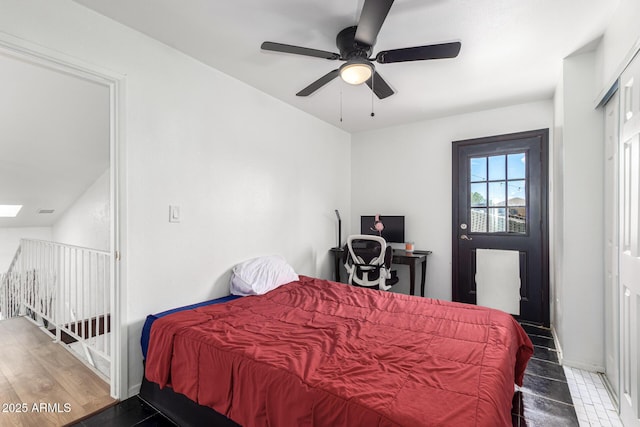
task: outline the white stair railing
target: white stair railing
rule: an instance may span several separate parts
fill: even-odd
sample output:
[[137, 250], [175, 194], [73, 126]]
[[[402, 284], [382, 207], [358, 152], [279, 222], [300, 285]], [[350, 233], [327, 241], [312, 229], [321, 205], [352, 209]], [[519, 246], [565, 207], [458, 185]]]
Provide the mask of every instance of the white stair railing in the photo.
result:
[[3, 317], [8, 318], [26, 314], [43, 321], [49, 330], [55, 328], [57, 341], [64, 341], [68, 336], [81, 343], [88, 361], [95, 366], [94, 356], [102, 358], [106, 364], [110, 364], [111, 358], [110, 338], [111, 288], [110, 270], [111, 258], [109, 252], [39, 240], [23, 239], [11, 266], [0, 282], [0, 309]]

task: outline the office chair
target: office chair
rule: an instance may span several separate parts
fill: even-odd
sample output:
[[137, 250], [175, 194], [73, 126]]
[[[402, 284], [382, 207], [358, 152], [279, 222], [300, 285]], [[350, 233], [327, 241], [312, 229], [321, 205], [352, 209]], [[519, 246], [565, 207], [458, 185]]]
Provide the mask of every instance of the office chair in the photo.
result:
[[393, 285], [398, 282], [398, 277], [391, 279], [391, 272], [392, 248], [388, 245], [383, 237], [372, 235], [352, 235], [347, 238], [346, 249], [343, 257], [343, 261], [348, 274], [348, 283], [353, 285], [365, 287], [370, 287], [382, 290], [388, 290]]

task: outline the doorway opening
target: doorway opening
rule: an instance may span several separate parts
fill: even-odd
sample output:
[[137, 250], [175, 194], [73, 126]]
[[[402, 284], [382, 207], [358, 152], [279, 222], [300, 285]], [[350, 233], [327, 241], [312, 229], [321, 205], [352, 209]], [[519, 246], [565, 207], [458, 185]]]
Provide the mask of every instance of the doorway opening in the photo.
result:
[[[13, 66], [13, 75], [3, 80], [10, 83], [24, 78], [20, 93], [14, 93], [9, 101], [15, 106], [20, 102], [25, 102], [23, 111], [28, 113], [7, 121], [13, 125], [14, 138], [4, 138], [8, 155], [2, 159], [11, 163], [15, 173], [26, 175], [30, 179], [2, 181], [10, 183], [13, 198], [22, 197], [38, 208], [26, 204], [22, 223], [0, 222], [0, 229], [13, 229], [18, 247], [10, 264], [15, 269], [14, 273], [31, 279], [16, 282], [27, 283], [29, 300], [19, 301], [17, 314], [26, 315], [54, 334], [56, 340], [62, 342], [63, 332], [82, 342], [82, 349], [90, 363], [107, 354], [107, 366], [95, 367], [97, 372], [107, 372], [111, 397], [118, 398], [127, 394], [126, 385], [126, 338], [121, 331], [122, 296], [120, 275], [119, 250], [122, 239], [120, 223], [122, 209], [119, 190], [121, 141], [119, 124], [122, 76], [81, 63], [76, 59], [8, 35], [1, 35], [0, 40], [0, 60]], [[80, 267], [87, 269], [89, 288], [77, 287]], [[23, 256], [20, 240], [29, 239], [24, 248], [37, 246], [36, 255]], [[38, 228], [39, 235], [21, 235], [24, 230]], [[64, 300], [61, 296], [73, 290], [75, 295]], [[62, 89], [62, 93], [52, 94], [47, 89]], [[75, 101], [84, 106], [85, 112], [78, 110]], [[37, 194], [38, 187], [50, 190]], [[86, 258], [78, 252], [91, 252]], [[92, 341], [100, 341], [99, 345], [92, 347]], [[75, 97], [83, 95], [81, 102]], [[56, 204], [60, 209], [50, 209]]]

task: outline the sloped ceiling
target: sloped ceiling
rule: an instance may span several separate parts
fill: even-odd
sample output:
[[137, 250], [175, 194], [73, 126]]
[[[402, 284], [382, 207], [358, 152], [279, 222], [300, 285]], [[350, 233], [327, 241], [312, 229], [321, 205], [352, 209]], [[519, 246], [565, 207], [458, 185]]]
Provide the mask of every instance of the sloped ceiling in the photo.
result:
[[[4, 93], [0, 97], [0, 204], [20, 204], [24, 206], [16, 218], [0, 218], [0, 227], [33, 227], [51, 226], [70, 205], [82, 195], [109, 166], [109, 88], [98, 84], [10, 56], [0, 54], [0, 79]], [[37, 214], [39, 209], [54, 209], [53, 214]]]

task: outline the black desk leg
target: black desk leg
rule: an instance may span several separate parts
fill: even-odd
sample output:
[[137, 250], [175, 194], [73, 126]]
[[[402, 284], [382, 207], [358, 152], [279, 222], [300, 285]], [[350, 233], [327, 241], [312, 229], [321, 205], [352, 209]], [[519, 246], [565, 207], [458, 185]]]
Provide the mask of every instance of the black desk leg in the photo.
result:
[[421, 296], [424, 297], [425, 295], [426, 272], [427, 264], [427, 257], [425, 256], [424, 260], [422, 261], [422, 265], [421, 284]]
[[411, 260], [413, 261], [409, 264], [410, 270], [410, 295], [414, 295], [415, 285], [415, 261]]

